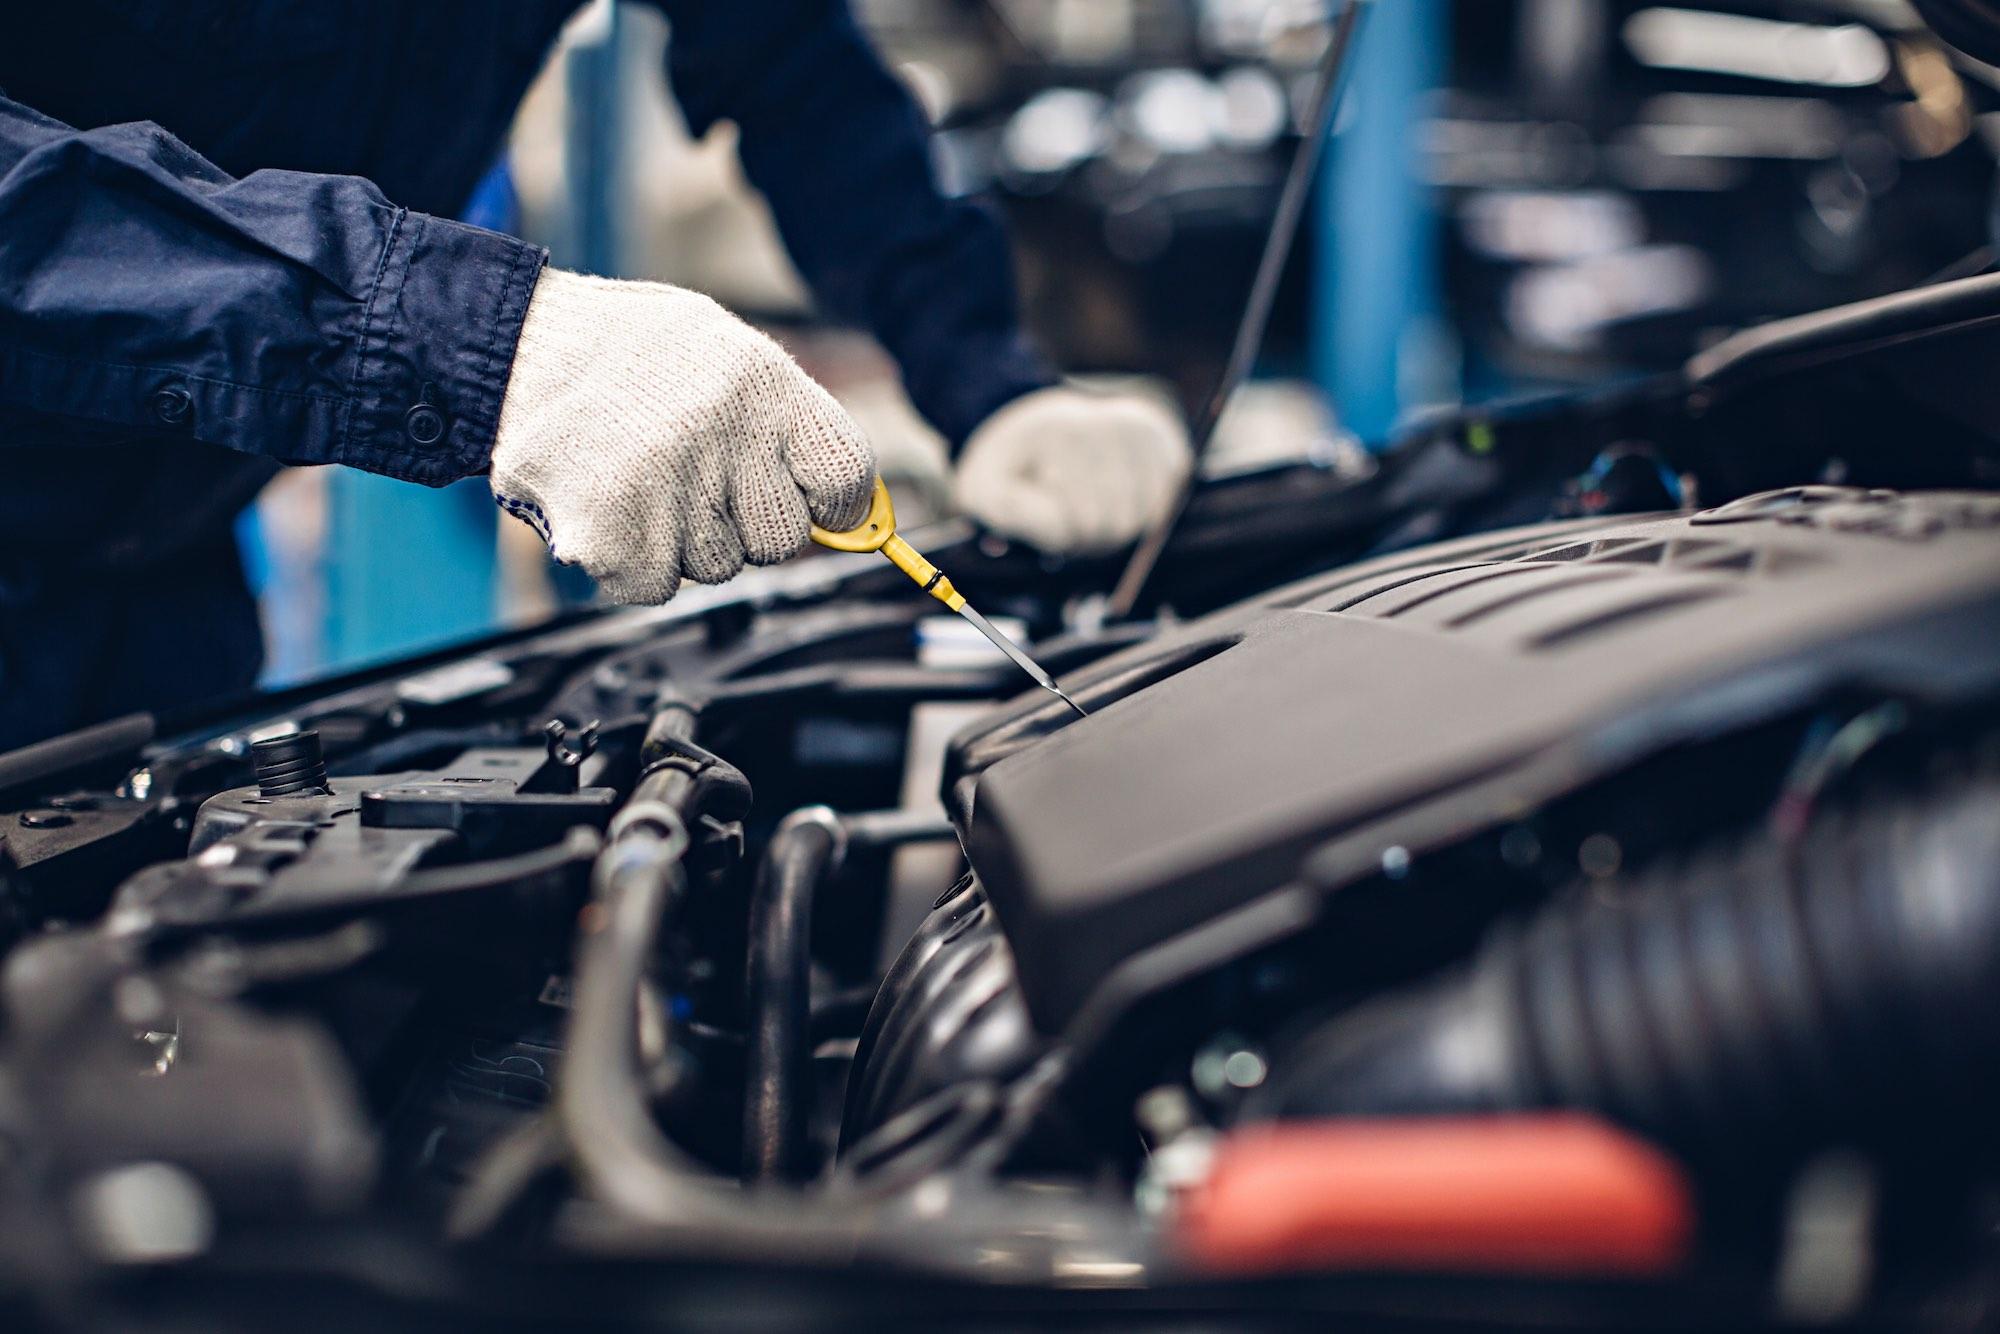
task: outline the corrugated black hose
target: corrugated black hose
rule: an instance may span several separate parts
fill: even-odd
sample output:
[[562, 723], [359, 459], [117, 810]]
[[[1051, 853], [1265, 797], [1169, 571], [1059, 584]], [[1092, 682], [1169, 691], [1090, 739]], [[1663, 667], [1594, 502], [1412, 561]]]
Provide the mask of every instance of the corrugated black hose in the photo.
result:
[[1570, 1107], [1595, 1109], [1689, 1155], [1774, 1163], [1834, 1142], [1928, 1152], [1994, 1112], [2000, 1050], [2000, 776], [1987, 767], [1894, 799], [1822, 811], [1793, 844], [1764, 833], [1551, 905], [1520, 927], [1497, 933], [1461, 973], [1338, 1016], [1276, 1052], [1272, 1080], [1244, 1110], [1253, 1119]]

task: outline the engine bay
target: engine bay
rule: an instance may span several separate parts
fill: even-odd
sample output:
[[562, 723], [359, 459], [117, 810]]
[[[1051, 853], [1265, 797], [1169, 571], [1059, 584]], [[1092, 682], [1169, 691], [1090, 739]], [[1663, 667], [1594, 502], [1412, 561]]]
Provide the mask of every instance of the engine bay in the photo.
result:
[[1080, 1312], [1215, 1326], [1343, 1317], [1426, 1327], [1978, 1323], [1991, 1285], [1993, 1001], [2000, 984], [2000, 511], [1981, 373], [1996, 280], [1973, 279], [1725, 343], [1670, 380], [1435, 424], [1361, 468], [1291, 464], [1213, 482], [1200, 497], [1141, 616], [1103, 617], [1104, 567], [1054, 564], [948, 527], [924, 548], [1023, 638], [1089, 714], [1077, 719], [871, 557], [826, 556], [643, 611], [594, 612], [183, 720], [130, 717], [0, 757], [5, 862], [0, 862], [0, 1289], [20, 1311], [85, 1328], [535, 1324], [579, 1313], [612, 1325], [712, 1319], [1005, 1323]]

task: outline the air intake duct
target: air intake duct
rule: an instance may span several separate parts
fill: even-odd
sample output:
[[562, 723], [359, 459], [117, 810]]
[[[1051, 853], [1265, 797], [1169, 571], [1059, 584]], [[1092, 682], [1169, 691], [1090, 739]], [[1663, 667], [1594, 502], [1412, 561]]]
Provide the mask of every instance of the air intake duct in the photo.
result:
[[1256, 1119], [1400, 1113], [1455, 1113], [1565, 1107], [1596, 1110], [1691, 1157], [1784, 1158], [1825, 1143], [1906, 1145], [1906, 1127], [1921, 1123], [1927, 1147], [1992, 1115], [2000, 1034], [2000, 781], [1990, 770], [1909, 797], [1819, 815], [1796, 841], [1752, 835], [1675, 865], [1656, 866], [1622, 884], [1556, 900], [1523, 925], [1496, 933], [1464, 971], [1336, 1017], [1275, 1052], [1272, 1080], [1245, 1112]]

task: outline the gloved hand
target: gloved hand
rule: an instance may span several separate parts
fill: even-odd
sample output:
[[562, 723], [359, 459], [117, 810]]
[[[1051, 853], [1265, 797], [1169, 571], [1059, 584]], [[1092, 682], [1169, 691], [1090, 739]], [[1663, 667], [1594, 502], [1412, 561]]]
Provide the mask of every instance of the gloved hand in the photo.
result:
[[683, 577], [707, 584], [722, 583], [750, 564], [771, 565], [794, 555], [809, 539], [809, 521], [834, 529], [853, 527], [865, 515], [875, 475], [872, 450], [848, 414], [773, 341], [701, 294], [663, 284], [613, 281], [551, 269], [543, 272], [527, 310], [492, 452], [491, 487], [499, 505], [535, 526], [559, 561], [580, 566], [618, 603], [658, 603], [674, 596]]
[[1060, 386], [1032, 392], [1006, 405], [980, 425], [965, 445], [956, 473], [955, 496], [958, 507], [993, 530], [1054, 554], [1100, 554], [1131, 543], [1171, 505], [1190, 464], [1190, 445], [1180, 417], [1154, 397], [1126, 391], [1096, 392]]

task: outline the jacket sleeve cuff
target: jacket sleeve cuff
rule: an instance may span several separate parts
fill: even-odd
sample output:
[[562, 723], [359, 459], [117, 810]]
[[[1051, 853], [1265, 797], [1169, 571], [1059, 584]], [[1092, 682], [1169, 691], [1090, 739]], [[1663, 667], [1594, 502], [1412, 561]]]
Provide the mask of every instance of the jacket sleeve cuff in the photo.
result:
[[361, 315], [351, 412], [331, 461], [426, 485], [442, 485], [487, 469], [521, 324], [548, 251], [503, 235], [419, 213], [405, 212], [395, 218], [372, 294]]

